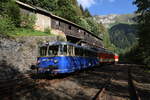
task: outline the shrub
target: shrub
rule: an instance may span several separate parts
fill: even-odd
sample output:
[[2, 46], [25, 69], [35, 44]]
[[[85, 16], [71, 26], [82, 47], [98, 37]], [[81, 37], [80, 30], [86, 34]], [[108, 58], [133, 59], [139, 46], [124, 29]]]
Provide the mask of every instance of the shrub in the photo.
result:
[[84, 18], [79, 18], [78, 22], [77, 23], [84, 28], [90, 31], [91, 31], [91, 27], [88, 23]]
[[51, 29], [49, 28], [45, 28], [44, 31], [45, 33], [50, 34], [51, 34]]
[[15, 25], [14, 24], [11, 20], [10, 18], [4, 17], [0, 17], [0, 34], [3, 34], [7, 35], [9, 31], [10, 32], [13, 31], [15, 29]]
[[20, 26], [23, 28], [26, 28], [33, 29], [34, 25], [35, 25], [36, 17], [35, 15], [24, 14], [22, 15], [21, 16], [21, 22]]
[[15, 26], [19, 27], [20, 25], [20, 11], [18, 6], [15, 2], [11, 0], [8, 0], [4, 2], [3, 0], [0, 6], [1, 9], [0, 14], [1, 16], [5, 16], [9, 17], [12, 22], [13, 22]]

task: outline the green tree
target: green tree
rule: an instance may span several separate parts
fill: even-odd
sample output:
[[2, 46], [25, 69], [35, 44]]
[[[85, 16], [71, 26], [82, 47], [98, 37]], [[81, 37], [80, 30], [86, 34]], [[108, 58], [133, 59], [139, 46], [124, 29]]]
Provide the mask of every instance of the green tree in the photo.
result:
[[7, 35], [7, 34], [15, 29], [15, 25], [13, 23], [10, 18], [6, 17], [0, 17], [0, 34]]
[[137, 32], [137, 25], [131, 24], [132, 25], [128, 24], [118, 23], [120, 24], [117, 24], [113, 26], [109, 29], [109, 33], [111, 42], [117, 47], [122, 49], [129, 48], [135, 44], [136, 43], [137, 43], [136, 37], [137, 35], [136, 36]]
[[58, 0], [19, 0], [22, 2], [32, 5], [40, 7], [49, 11], [55, 11], [56, 10], [58, 6], [57, 5]]
[[137, 0], [134, 2], [135, 6], [136, 4], [138, 8], [137, 12], [139, 15], [137, 18], [138, 24], [139, 22], [139, 26], [138, 30], [139, 29], [138, 33], [139, 37], [139, 47], [141, 56], [144, 60], [143, 62], [148, 65], [150, 65], [150, 27], [149, 29], [150, 25], [150, 1], [148, 0]]
[[55, 14], [59, 16], [67, 19], [71, 21], [75, 22], [75, 20], [76, 12], [74, 8], [73, 10], [73, 5], [71, 4], [71, 0], [59, 0], [57, 4], [58, 4], [58, 7], [56, 11], [54, 11]]
[[15, 5], [17, 4], [13, 1], [11, 0], [7, 0], [2, 2], [1, 1], [0, 9], [1, 7], [0, 11], [0, 15], [2, 16], [9, 17], [11, 20], [15, 25], [16, 26], [18, 27], [20, 24], [20, 11], [18, 5]]
[[94, 18], [86, 18], [87, 23], [89, 24], [91, 28], [90, 31], [93, 33], [97, 36], [101, 37], [102, 32], [104, 32], [103, 27], [104, 29], [103, 25], [102, 25], [98, 23], [94, 20], [92, 19]]
[[87, 20], [81, 17], [79, 18], [78, 18], [77, 22], [75, 23], [77, 23], [81, 26], [89, 31], [91, 31], [91, 27], [88, 23]]
[[86, 8], [84, 11], [83, 15], [85, 16], [83, 17], [91, 17], [91, 15], [88, 9]]
[[24, 28], [33, 29], [34, 25], [35, 25], [36, 17], [35, 15], [23, 14], [21, 16], [21, 22], [20, 27]]
[[83, 16], [84, 14], [84, 10], [82, 5], [80, 5], [80, 9], [82, 13]]

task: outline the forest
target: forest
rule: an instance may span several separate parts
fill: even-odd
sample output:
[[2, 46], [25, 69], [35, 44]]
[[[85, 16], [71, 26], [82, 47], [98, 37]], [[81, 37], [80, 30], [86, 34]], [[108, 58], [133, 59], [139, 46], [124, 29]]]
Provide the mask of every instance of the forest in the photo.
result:
[[[82, 6], [77, 3], [77, 0], [19, 0], [22, 2], [32, 5], [40, 7], [49, 11], [56, 15], [64, 18], [73, 22], [90, 31], [94, 34], [102, 38], [103, 38], [104, 46], [110, 50], [111, 50], [120, 54], [122, 58], [126, 58], [127, 59], [122, 59], [134, 63], [140, 62], [142, 64], [150, 65], [150, 13], [150, 1], [148, 0], [136, 0], [132, 3], [138, 7], [138, 10], [135, 12], [139, 15], [136, 18], [137, 25], [131, 25], [121, 24], [117, 26], [112, 27], [110, 30], [106, 29], [101, 23], [97, 23], [93, 18], [91, 14], [88, 9], [84, 9]], [[19, 28], [32, 29], [33, 27], [34, 22], [35, 18], [34, 17], [30, 18], [23, 19], [21, 15], [19, 15], [19, 7], [15, 4], [14, 0], [0, 0], [1, 3], [0, 8], [0, 22], [1, 20], [0, 27], [0, 34], [6, 34], [10, 33], [15, 30], [15, 31], [21, 29]], [[26, 20], [27, 24], [23, 26], [20, 24], [22, 20]], [[125, 29], [130, 29], [128, 32], [132, 34], [123, 34], [128, 30], [123, 30]], [[117, 42], [117, 38], [122, 38], [122, 41]], [[119, 34], [119, 37], [115, 37], [115, 34]], [[133, 41], [137, 41], [136, 45]], [[134, 34], [135, 30], [137, 30], [136, 33], [135, 32]], [[119, 31], [118, 29], [119, 26]], [[128, 47], [130, 48], [125, 48]]]

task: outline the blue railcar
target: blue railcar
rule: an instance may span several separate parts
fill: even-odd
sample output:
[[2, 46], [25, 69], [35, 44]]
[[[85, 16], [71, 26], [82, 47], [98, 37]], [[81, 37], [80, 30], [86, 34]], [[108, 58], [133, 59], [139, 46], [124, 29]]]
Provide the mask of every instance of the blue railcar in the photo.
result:
[[52, 43], [47, 43], [40, 46], [39, 49], [39, 56], [37, 60], [37, 64], [36, 67], [38, 70], [38, 72], [49, 72], [54, 74], [63, 73], [69, 73], [74, 72], [78, 70], [84, 69], [86, 68], [95, 66], [99, 64], [99, 60], [97, 56], [97, 52], [87, 47], [80, 46], [72, 43], [66, 42], [50, 42]]

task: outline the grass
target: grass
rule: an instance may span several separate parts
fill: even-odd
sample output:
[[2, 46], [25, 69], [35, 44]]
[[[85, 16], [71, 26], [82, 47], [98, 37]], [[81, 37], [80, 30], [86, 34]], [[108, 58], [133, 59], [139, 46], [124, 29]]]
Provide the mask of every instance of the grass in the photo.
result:
[[51, 36], [53, 35], [45, 32], [38, 31], [31, 29], [18, 28], [13, 31], [7, 34], [8, 35], [13, 37], [26, 36]]

